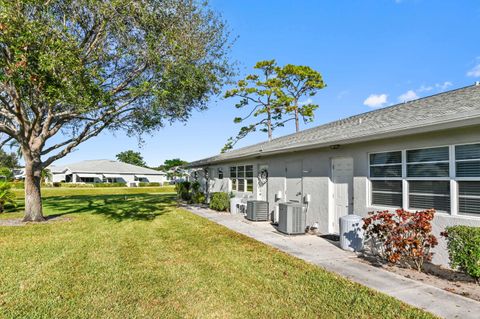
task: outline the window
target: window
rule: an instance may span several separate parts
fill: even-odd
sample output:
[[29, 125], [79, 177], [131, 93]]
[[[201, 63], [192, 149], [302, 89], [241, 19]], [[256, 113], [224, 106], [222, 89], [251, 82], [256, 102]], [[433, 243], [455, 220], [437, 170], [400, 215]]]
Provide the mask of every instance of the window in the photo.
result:
[[[369, 166], [371, 186], [371, 205], [401, 207], [403, 202], [412, 210], [428, 209], [433, 208], [438, 211], [449, 212], [453, 214], [463, 214], [480, 216], [480, 143], [473, 144], [436, 147], [430, 148], [369, 154]], [[452, 207], [452, 195], [457, 198]]]
[[480, 144], [471, 144], [469, 145], [460, 145], [455, 147], [456, 165], [456, 177], [476, 177], [480, 178]]
[[429, 209], [434, 208], [435, 210], [450, 212], [450, 181], [409, 181], [409, 209]]
[[369, 159], [371, 184], [372, 188], [371, 199], [372, 205], [398, 207], [402, 207], [402, 157], [402, 151], [395, 151], [393, 152], [389, 152], [370, 154]]
[[253, 192], [253, 165], [248, 165], [244, 166], [234, 166], [230, 167], [230, 178], [232, 182], [232, 191], [246, 192], [245, 191], [249, 192]]
[[218, 179], [223, 179], [223, 168], [218, 168], [217, 171], [218, 175]]
[[376, 180], [372, 182], [372, 204], [374, 205], [383, 206], [402, 207], [402, 181], [384, 181]]
[[449, 177], [449, 147], [440, 147], [438, 148], [434, 148], [413, 150], [409, 150], [406, 152], [407, 156], [407, 177]]
[[459, 201], [459, 205], [458, 212], [461, 214], [471, 214], [480, 215], [480, 181], [462, 181], [458, 183]]
[[397, 177], [402, 177], [402, 155], [400, 151], [394, 152], [388, 152], [382, 153], [370, 154], [370, 177], [376, 178]]

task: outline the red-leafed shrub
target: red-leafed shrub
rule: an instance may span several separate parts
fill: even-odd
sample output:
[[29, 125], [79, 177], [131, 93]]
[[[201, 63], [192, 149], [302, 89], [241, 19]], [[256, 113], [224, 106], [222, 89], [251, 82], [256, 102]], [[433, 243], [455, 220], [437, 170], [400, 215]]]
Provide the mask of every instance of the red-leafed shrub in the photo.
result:
[[432, 233], [432, 227], [431, 222], [434, 218], [435, 210], [430, 210], [411, 212], [400, 209], [394, 212], [386, 211], [373, 212], [363, 219], [364, 223], [363, 228], [365, 231], [365, 239], [370, 241], [373, 253], [388, 261], [388, 262], [414, 268], [421, 272], [425, 261], [430, 261], [433, 254], [430, 249], [438, 244], [436, 237]]

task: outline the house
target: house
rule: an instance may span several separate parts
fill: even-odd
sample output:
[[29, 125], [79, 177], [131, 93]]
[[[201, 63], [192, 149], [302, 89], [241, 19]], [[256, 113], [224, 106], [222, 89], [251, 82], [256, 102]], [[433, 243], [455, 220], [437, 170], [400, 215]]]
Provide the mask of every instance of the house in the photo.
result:
[[147, 182], [163, 183], [168, 181], [166, 173], [117, 161], [109, 160], [87, 160], [63, 166], [49, 166], [52, 176], [52, 182], [83, 183], [98, 183], [102, 182], [109, 183], [125, 183], [129, 185], [138, 182]]
[[[391, 210], [402, 207], [409, 210], [436, 209], [437, 213], [433, 223], [436, 236], [447, 226], [459, 224], [480, 226], [480, 85], [477, 84], [354, 116], [261, 143], [231, 151], [191, 163], [190, 167], [196, 169], [195, 177], [212, 192], [232, 192], [238, 197], [245, 196], [268, 201], [271, 215], [275, 213], [279, 203], [288, 201], [304, 203], [307, 208], [307, 225], [317, 227], [321, 233], [339, 233], [339, 217], [353, 213], [363, 216], [372, 211]], [[434, 257], [434, 263], [446, 264], [449, 258], [442, 239]]]

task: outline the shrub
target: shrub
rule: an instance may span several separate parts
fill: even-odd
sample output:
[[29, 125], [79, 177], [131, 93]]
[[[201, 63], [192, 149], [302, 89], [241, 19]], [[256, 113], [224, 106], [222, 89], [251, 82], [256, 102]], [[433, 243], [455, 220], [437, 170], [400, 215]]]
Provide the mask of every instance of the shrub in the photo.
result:
[[197, 204], [201, 204], [205, 202], [206, 198], [205, 194], [201, 192], [196, 192], [191, 195], [191, 199], [193, 203]]
[[13, 193], [11, 189], [12, 187], [11, 183], [5, 182], [0, 182], [0, 213], [3, 213], [4, 211], [5, 206], [8, 205], [16, 206], [15, 198], [15, 194]]
[[447, 247], [449, 254], [450, 264], [453, 269], [457, 269], [466, 273], [475, 279], [479, 284], [480, 280], [480, 227], [464, 226], [455, 226], [447, 227], [445, 233], [444, 231], [441, 235], [445, 237], [447, 241]]
[[61, 187], [72, 188], [89, 188], [94, 187], [94, 184], [86, 183], [61, 183]]
[[60, 187], [63, 185], [59, 182], [53, 182], [52, 185], [54, 187]]
[[200, 204], [205, 202], [206, 200], [206, 196], [201, 190], [201, 186], [199, 182], [197, 181], [193, 181], [195, 182], [191, 183], [191, 194], [192, 202], [196, 204]]
[[139, 187], [156, 187], [161, 186], [159, 182], [140, 182], [139, 185]]
[[228, 193], [222, 192], [216, 192], [211, 194], [211, 198], [209, 207], [212, 209], [219, 211], [225, 211], [229, 208], [230, 202], [230, 197]]
[[5, 181], [10, 181], [12, 180], [14, 175], [13, 174], [12, 170], [7, 167], [0, 167], [0, 178], [7, 180]]
[[183, 182], [177, 183], [175, 186], [175, 191], [177, 192], [177, 196], [178, 198], [183, 200], [188, 201], [191, 199], [190, 190], [191, 183], [187, 181], [185, 181]]
[[436, 237], [432, 233], [432, 227], [431, 222], [434, 218], [435, 210], [429, 210], [414, 212], [410, 212], [400, 209], [392, 213], [388, 211], [382, 211], [374, 213], [369, 213], [369, 216], [363, 219], [364, 223], [363, 228], [365, 231], [365, 239], [371, 240], [373, 253], [390, 262], [414, 268], [421, 272], [425, 261], [430, 261], [433, 254], [430, 250], [438, 244]]
[[116, 183], [94, 183], [93, 186], [96, 187], [126, 187], [126, 183], [122, 183], [118, 182]]

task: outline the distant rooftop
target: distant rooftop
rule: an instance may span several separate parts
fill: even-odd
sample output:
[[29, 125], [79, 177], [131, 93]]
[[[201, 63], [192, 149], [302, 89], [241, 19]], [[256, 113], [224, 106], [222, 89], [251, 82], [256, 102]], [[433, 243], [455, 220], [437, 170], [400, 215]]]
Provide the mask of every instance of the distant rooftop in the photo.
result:
[[113, 173], [134, 174], [157, 175], [165, 175], [164, 172], [159, 171], [130, 164], [117, 161], [104, 159], [98, 160], [87, 160], [79, 162], [66, 165], [58, 166], [53, 165], [49, 167], [52, 173], [61, 173], [68, 169], [72, 172], [77, 173]]
[[247, 158], [257, 156], [288, 152], [304, 149], [325, 147], [338, 144], [346, 144], [383, 138], [411, 134], [422, 131], [432, 131], [442, 124], [449, 124], [453, 127], [463, 125], [467, 120], [476, 121], [476, 124], [480, 124], [480, 88], [478, 84], [441, 93], [426, 97], [357, 115], [308, 129], [303, 131], [227, 152], [222, 154], [192, 162], [188, 167], [194, 167], [223, 162], [240, 158]]

